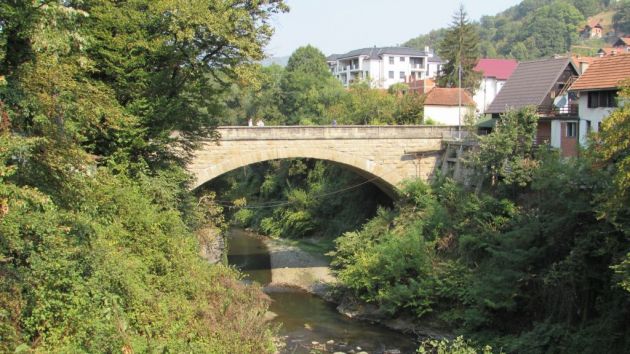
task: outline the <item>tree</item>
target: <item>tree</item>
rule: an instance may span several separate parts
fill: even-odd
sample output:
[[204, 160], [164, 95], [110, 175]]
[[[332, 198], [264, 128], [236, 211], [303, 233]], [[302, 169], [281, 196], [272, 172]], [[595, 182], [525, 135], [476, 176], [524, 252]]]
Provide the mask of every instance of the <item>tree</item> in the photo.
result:
[[555, 54], [563, 54], [570, 50], [571, 46], [577, 39], [580, 26], [584, 21], [584, 16], [572, 4], [561, 1], [554, 1], [553, 3], [539, 8], [529, 16], [526, 19], [527, 26], [520, 36], [522, 40], [533, 38], [533, 43], [527, 49], [539, 51], [539, 56], [549, 56]]
[[326, 58], [320, 50], [310, 45], [296, 49], [290, 57], [281, 83], [282, 93], [282, 112], [287, 116], [289, 124], [304, 123], [322, 123], [322, 119], [325, 108], [337, 102], [343, 90], [340, 82], [332, 76], [326, 62]]
[[443, 87], [459, 87], [459, 71], [461, 67], [461, 87], [473, 92], [478, 88], [481, 78], [481, 74], [473, 70], [480, 57], [479, 36], [475, 26], [468, 21], [466, 13], [462, 5], [457, 13], [453, 16], [453, 20], [443, 39], [438, 46], [438, 53], [442, 59], [448, 61], [443, 66], [438, 78], [438, 84]]
[[630, 0], [625, 0], [620, 3], [617, 11], [613, 18], [613, 23], [614, 29], [618, 32], [624, 33], [626, 34], [630, 34]]
[[532, 173], [538, 165], [533, 156], [538, 116], [533, 108], [529, 107], [516, 111], [509, 111], [501, 116], [498, 120], [495, 128], [491, 134], [480, 138], [479, 150], [472, 155], [473, 167], [481, 171], [482, 175], [489, 175], [494, 186], [500, 177], [505, 184], [512, 185], [526, 186], [531, 180]]

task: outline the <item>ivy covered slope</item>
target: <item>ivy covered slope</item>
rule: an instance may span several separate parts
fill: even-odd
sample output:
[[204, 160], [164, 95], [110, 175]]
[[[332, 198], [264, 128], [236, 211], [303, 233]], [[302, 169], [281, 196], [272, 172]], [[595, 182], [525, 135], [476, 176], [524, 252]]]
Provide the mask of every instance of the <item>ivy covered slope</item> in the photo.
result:
[[[0, 9], [0, 352], [147, 352], [256, 353], [273, 351], [270, 331], [262, 324], [267, 302], [257, 289], [241, 286], [233, 270], [208, 264], [199, 258], [195, 230], [209, 225], [211, 218], [187, 189], [189, 178], [182, 167], [197, 138], [210, 134], [225, 88], [235, 80], [248, 81], [255, 79], [251, 64], [262, 57], [262, 48], [272, 33], [267, 21], [271, 13], [285, 10], [283, 2], [219, 1], [201, 0], [185, 2], [158, 1], [4, 1]], [[181, 132], [173, 139], [173, 130]]]
[[[484, 187], [475, 192], [446, 179], [441, 179], [431, 186], [418, 182], [409, 182], [398, 206], [392, 210], [382, 210], [359, 231], [346, 233], [338, 239], [333, 265], [348, 294], [378, 305], [391, 315], [410, 314], [421, 322], [430, 320], [492, 347], [515, 353], [577, 352], [582, 353], [621, 353], [630, 351], [630, 193], [630, 143], [630, 106], [616, 110], [603, 124], [603, 131], [593, 139], [588, 150], [578, 160], [562, 160], [555, 153], [534, 148], [533, 141], [536, 130], [536, 115], [531, 111], [511, 112], [505, 115], [493, 133], [481, 139], [480, 149], [471, 159], [471, 166], [480, 172], [477, 181]], [[625, 97], [630, 97], [630, 90], [625, 89]]]

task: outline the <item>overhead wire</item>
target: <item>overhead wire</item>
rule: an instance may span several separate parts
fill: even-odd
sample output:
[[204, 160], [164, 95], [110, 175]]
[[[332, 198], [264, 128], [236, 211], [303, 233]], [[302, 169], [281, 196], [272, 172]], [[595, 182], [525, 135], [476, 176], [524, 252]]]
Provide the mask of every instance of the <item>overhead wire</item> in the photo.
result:
[[[278, 201], [266, 202], [254, 205], [248, 205], [240, 206], [236, 205], [231, 201], [224, 201], [220, 200], [215, 202], [217, 205], [229, 208], [252, 209], [257, 209], [274, 208], [298, 203], [300, 202], [296, 200]], [[346, 192], [350, 190], [358, 188], [364, 185], [372, 182], [381, 178], [382, 177], [375, 176], [360, 183], [347, 187], [330, 192], [315, 195], [308, 198], [317, 199], [327, 197], [338, 194]], [[392, 169], [381, 175], [383, 176], [387, 175], [396, 169]]]

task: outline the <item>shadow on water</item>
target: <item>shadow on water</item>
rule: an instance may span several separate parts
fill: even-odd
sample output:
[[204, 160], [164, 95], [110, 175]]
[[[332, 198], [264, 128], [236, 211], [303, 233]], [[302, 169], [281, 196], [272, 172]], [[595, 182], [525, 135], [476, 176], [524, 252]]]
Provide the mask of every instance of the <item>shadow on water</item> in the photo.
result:
[[[274, 286], [272, 291], [266, 291], [273, 301], [269, 309], [277, 316], [270, 323], [281, 325], [279, 335], [285, 338], [287, 344], [282, 353], [312, 353], [312, 342], [316, 341], [326, 347], [320, 352], [330, 352], [337, 351], [348, 352], [353, 349], [356, 353], [362, 350], [371, 353], [382, 353], [387, 350], [398, 349], [402, 353], [414, 353], [417, 347], [411, 338], [402, 334], [377, 325], [350, 319], [336, 312], [336, 306], [306, 292], [290, 288], [279, 288]], [[260, 237], [240, 229], [232, 228], [229, 234], [229, 249], [228, 262], [241, 270], [246, 275], [246, 280], [259, 282], [263, 285], [269, 284], [272, 280], [271, 264], [268, 249]], [[329, 340], [334, 340], [334, 345], [325, 345]]]

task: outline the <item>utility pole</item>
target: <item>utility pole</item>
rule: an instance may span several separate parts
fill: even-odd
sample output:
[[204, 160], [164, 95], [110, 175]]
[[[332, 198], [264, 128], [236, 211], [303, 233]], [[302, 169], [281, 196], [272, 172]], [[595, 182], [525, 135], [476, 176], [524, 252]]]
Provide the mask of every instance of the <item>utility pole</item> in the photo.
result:
[[461, 88], [462, 75], [461, 54], [460, 56], [460, 61], [458, 67], [458, 140], [461, 140], [461, 125], [462, 121], [461, 116], [462, 94], [461, 95], [462, 87]]

